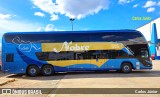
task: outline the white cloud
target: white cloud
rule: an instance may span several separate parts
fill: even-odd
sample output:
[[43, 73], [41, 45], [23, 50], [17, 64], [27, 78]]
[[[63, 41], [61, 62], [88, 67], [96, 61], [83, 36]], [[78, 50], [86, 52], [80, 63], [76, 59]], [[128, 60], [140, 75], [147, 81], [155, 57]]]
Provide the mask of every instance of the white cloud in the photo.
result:
[[150, 0], [148, 1], [147, 1], [145, 5], [142, 7], [146, 8], [151, 7], [156, 5], [156, 2]]
[[143, 8], [147, 8], [147, 12], [154, 12], [155, 11], [155, 7], [158, 6], [160, 6], [160, 0], [159, 2], [155, 2], [151, 0], [148, 0], [144, 6], [143, 7]]
[[58, 10], [56, 4], [51, 1], [53, 0], [31, 0], [35, 6], [36, 7], [40, 8], [42, 11], [47, 12], [51, 14], [52, 14]]
[[151, 7], [147, 9], [147, 12], [152, 12], [156, 9], [153, 7]]
[[40, 32], [38, 31], [43, 31], [45, 29], [42, 27], [40, 27], [35, 30], [37, 31]]
[[28, 31], [34, 31], [36, 27], [36, 24], [24, 21], [25, 20], [13, 20], [16, 15], [6, 14], [0, 14], [0, 31], [1, 33], [18, 31], [23, 31], [21, 32]]
[[59, 19], [58, 15], [52, 14], [51, 17], [51, 19], [49, 20], [54, 21]]
[[[50, 14], [51, 14], [51, 20], [56, 20], [58, 19], [58, 15], [56, 14], [62, 14], [71, 18], [75, 18], [80, 19], [86, 17], [88, 15], [92, 15], [97, 13], [101, 10], [103, 10], [108, 9], [109, 5], [109, 0], [93, 0], [95, 1], [91, 0], [57, 0], [54, 2], [51, 0], [32, 0], [33, 4], [37, 7], [41, 9], [41, 10]], [[56, 15], [56, 19], [55, 17]]]
[[44, 30], [47, 31], [55, 31], [59, 30], [55, 28], [53, 24], [50, 24], [46, 25], [46, 26]]
[[4, 33], [5, 32], [20, 31], [24, 32], [25, 31], [35, 31], [36, 25], [36, 24], [24, 21], [25, 20], [13, 20], [13, 17], [17, 15], [5, 14], [0, 14], [0, 32]]
[[55, 28], [53, 24], [46, 24], [48, 25], [41, 27], [39, 27], [35, 30], [39, 32], [40, 31], [65, 31], [63, 30], [59, 30]]
[[159, 6], [160, 6], [160, 1], [156, 4]]
[[133, 5], [133, 9], [134, 8], [138, 7], [138, 4], [134, 4], [136, 5]]
[[45, 17], [45, 14], [41, 12], [35, 12], [34, 15], [36, 16]]
[[124, 4], [129, 3], [135, 0], [119, 0], [119, 2], [118, 0], [119, 4]]
[[67, 16], [71, 18], [75, 18], [80, 19], [86, 17], [88, 15], [92, 15], [97, 13], [101, 10], [109, 9], [108, 8], [109, 4], [109, 0], [93, 0], [95, 1], [91, 0], [56, 0], [56, 2], [59, 6], [59, 10], [61, 14], [65, 14]]
[[6, 20], [4, 23], [3, 20], [0, 20], [0, 31], [1, 33], [8, 32], [20, 32], [31, 31], [35, 31], [38, 26], [41, 26], [34, 23], [28, 22], [21, 20]]
[[50, 14], [51, 14], [52, 18], [51, 16], [51, 20], [56, 20], [55, 18], [53, 19], [53, 15], [58, 12], [58, 7], [54, 2], [53, 4], [52, 0], [31, 0], [35, 6], [36, 7], [40, 8], [41, 10]]
[[7, 14], [1, 14], [0, 12], [0, 20], [6, 20], [11, 18], [12, 16], [13, 15]]

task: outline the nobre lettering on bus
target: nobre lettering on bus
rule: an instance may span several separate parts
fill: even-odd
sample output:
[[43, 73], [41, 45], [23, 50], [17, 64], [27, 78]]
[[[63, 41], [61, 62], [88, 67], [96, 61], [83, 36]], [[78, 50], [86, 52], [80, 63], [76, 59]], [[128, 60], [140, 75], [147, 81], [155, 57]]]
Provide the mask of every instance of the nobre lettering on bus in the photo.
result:
[[83, 50], [88, 51], [89, 50], [89, 46], [79, 46], [78, 44], [72, 45], [72, 40], [71, 42], [67, 43], [69, 42], [64, 42], [60, 50], [59, 51], [55, 48], [54, 47], [53, 51], [58, 53], [62, 51], [62, 49], [66, 48], [65, 49], [65, 51], [85, 51]]

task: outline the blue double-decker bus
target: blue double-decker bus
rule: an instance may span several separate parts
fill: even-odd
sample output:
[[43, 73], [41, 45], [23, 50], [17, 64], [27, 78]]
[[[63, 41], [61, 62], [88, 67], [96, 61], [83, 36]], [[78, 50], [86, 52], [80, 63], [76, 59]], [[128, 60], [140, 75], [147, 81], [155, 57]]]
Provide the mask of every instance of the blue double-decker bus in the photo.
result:
[[52, 75], [56, 72], [68, 72], [81, 71], [114, 70], [118, 70], [125, 73], [129, 73], [133, 70], [146, 69], [152, 69], [152, 63], [150, 59], [148, 46], [147, 42], [144, 37], [141, 33], [135, 30], [104, 30], [100, 31], [70, 31], [36, 32], [11, 32], [3, 34], [2, 43], [2, 71], [17, 74], [27, 74], [31, 76], [36, 76], [40, 74], [47, 76]]

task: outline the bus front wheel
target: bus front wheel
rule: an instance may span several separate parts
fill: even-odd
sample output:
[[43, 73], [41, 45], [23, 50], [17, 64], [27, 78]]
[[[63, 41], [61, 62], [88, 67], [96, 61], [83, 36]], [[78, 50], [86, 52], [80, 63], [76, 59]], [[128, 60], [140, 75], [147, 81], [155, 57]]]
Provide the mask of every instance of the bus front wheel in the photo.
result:
[[53, 66], [49, 65], [44, 65], [42, 68], [42, 73], [44, 76], [48, 76], [52, 75], [54, 71]]
[[29, 66], [27, 70], [27, 74], [30, 76], [34, 76], [33, 77], [38, 75], [39, 73], [39, 69], [36, 65], [32, 65], [30, 66]]
[[124, 73], [128, 73], [132, 72], [132, 65], [129, 63], [123, 63], [121, 67], [121, 71]]

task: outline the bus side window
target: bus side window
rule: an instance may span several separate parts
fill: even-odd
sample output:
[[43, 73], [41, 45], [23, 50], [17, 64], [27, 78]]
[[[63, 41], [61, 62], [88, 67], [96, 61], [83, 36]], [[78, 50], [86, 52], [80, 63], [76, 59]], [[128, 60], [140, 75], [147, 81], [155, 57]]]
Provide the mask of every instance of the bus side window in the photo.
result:
[[112, 51], [110, 50], [106, 51], [105, 52], [105, 58], [110, 59], [112, 59]]
[[14, 54], [12, 53], [8, 54], [6, 54], [6, 62], [13, 62], [14, 60]]
[[44, 61], [48, 60], [49, 54], [48, 52], [36, 52], [36, 55], [39, 60], [44, 60], [42, 61], [46, 60]]
[[111, 50], [111, 59], [116, 59], [118, 56], [118, 51], [114, 50]]
[[83, 57], [81, 53], [77, 53], [76, 56], [77, 54], [76, 60], [80, 60], [84, 58]]

